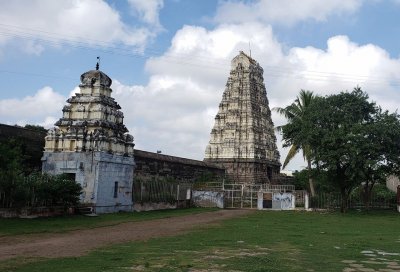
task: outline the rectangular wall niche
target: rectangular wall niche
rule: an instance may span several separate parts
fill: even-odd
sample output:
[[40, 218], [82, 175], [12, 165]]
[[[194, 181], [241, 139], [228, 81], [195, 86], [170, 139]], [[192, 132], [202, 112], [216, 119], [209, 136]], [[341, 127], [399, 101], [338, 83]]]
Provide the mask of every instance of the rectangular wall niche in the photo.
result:
[[114, 185], [114, 198], [117, 198], [118, 196], [118, 182], [116, 181]]

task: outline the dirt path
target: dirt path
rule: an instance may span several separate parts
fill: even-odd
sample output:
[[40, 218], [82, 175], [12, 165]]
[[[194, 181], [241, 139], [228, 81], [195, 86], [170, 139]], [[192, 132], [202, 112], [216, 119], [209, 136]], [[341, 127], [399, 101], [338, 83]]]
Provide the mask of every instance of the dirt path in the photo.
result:
[[171, 236], [187, 232], [199, 226], [216, 223], [229, 218], [245, 215], [251, 213], [251, 210], [218, 210], [220, 211], [196, 214], [184, 216], [146, 221], [123, 223], [113, 226], [101, 227], [92, 229], [72, 231], [67, 233], [59, 234], [21, 235], [22, 236], [6, 237], [0, 238], [0, 260], [4, 260], [19, 256], [28, 257], [49, 257], [53, 258], [57, 257], [78, 256], [84, 255], [89, 251], [97, 248], [109, 245], [133, 241], [141, 241], [156, 237]]

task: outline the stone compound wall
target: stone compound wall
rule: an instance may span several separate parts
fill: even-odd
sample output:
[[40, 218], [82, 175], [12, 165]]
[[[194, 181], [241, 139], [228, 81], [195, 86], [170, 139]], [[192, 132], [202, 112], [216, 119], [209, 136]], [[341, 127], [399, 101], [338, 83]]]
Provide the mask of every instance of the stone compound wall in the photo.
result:
[[150, 180], [156, 178], [171, 178], [181, 182], [193, 182], [204, 177], [208, 177], [218, 179], [222, 179], [225, 174], [225, 169], [222, 167], [212, 163], [208, 163], [201, 161], [178, 157], [155, 153], [139, 150], [135, 150], [134, 156], [136, 165], [135, 172], [135, 178], [142, 180]]

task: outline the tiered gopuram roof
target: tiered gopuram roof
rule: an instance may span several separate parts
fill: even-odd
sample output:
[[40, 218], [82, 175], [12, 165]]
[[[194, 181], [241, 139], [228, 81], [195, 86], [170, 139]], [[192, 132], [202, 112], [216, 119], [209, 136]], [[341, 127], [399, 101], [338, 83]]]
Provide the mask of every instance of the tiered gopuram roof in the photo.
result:
[[205, 161], [220, 163], [224, 165], [227, 169], [228, 174], [234, 181], [238, 182], [255, 183], [271, 181], [272, 175], [271, 170], [275, 175], [279, 170], [280, 164], [279, 160], [280, 156], [276, 144], [276, 138], [270, 110], [263, 78], [263, 69], [254, 59], [242, 52], [232, 60], [230, 75], [227, 81], [226, 86], [218, 112], [215, 118], [215, 123], [210, 136], [210, 140], [205, 152]]
[[46, 138], [45, 151], [51, 152], [66, 151], [76, 152], [95, 151], [102, 151], [132, 157], [134, 145], [133, 140], [133, 136], [129, 134], [127, 129], [123, 123], [123, 114], [119, 105], [111, 96], [112, 89], [110, 88], [112, 81], [106, 74], [99, 70], [97, 65], [96, 70], [89, 71], [81, 75], [80, 92], [76, 94], [67, 100], [67, 104], [63, 109], [63, 117], [58, 120], [55, 124], [58, 128], [50, 129]]

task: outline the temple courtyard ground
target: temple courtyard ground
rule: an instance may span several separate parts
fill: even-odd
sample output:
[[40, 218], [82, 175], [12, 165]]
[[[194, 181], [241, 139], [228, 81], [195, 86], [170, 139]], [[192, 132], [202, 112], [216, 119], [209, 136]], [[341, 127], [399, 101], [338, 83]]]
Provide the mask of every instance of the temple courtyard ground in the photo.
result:
[[394, 211], [350, 212], [346, 214], [296, 211], [280, 212], [245, 210], [211, 210], [190, 209], [185, 210], [107, 215], [92, 218], [80, 216], [30, 220], [0, 219], [0, 271], [202, 271], [373, 271], [400, 271], [400, 214]]

